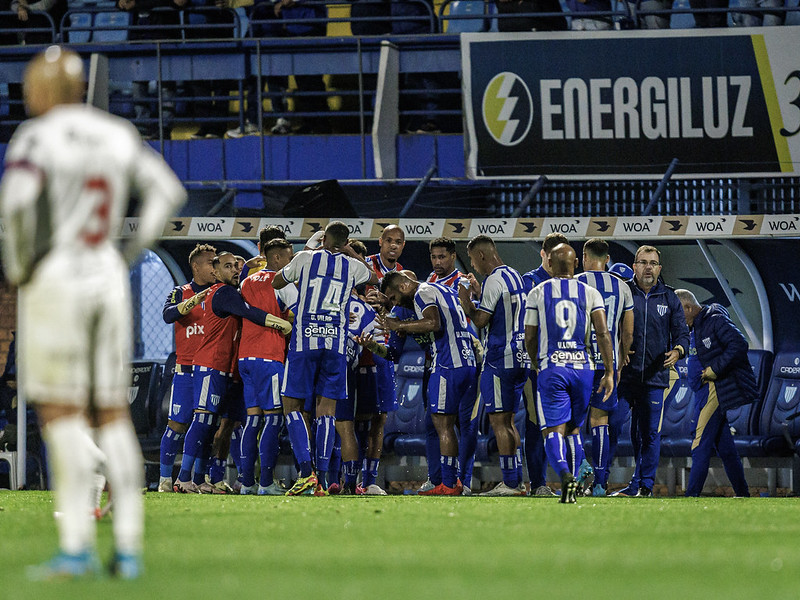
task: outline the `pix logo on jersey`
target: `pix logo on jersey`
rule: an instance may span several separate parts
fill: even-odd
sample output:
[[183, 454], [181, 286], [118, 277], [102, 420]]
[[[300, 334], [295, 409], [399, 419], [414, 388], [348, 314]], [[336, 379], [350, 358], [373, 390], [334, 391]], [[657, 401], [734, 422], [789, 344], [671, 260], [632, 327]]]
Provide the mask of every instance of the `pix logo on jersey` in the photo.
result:
[[482, 103], [482, 116], [486, 128], [494, 140], [505, 146], [513, 146], [521, 142], [529, 132], [533, 119], [533, 103], [529, 88], [519, 76], [511, 72], [502, 72], [491, 79], [484, 92]]

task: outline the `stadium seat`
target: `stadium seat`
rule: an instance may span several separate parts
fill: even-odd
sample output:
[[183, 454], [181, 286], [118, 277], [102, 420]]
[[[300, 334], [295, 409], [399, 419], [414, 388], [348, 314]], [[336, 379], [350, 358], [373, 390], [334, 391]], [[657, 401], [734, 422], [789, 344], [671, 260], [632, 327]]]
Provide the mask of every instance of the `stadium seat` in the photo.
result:
[[793, 449], [786, 441], [783, 431], [787, 430], [792, 440], [800, 439], [800, 418], [790, 418], [800, 410], [800, 360], [800, 351], [777, 353], [773, 366], [772, 374], [759, 418], [758, 431], [761, 438], [766, 456], [786, 456], [793, 453]]
[[[679, 13], [675, 13], [671, 14], [670, 29], [680, 29], [695, 28], [695, 23], [694, 18], [692, 14], [687, 12], [683, 12]], [[674, 9], [686, 9], [690, 8], [688, 0], [677, 0], [674, 4]]]
[[92, 36], [92, 41], [97, 42], [119, 42], [128, 40], [128, 27], [131, 22], [131, 13], [124, 11], [116, 11], [112, 12], [101, 12], [96, 14], [94, 18], [94, 30]]
[[423, 400], [422, 383], [425, 356], [423, 351], [409, 351], [402, 354], [396, 370], [396, 386], [399, 408], [388, 416], [385, 428], [384, 443], [385, 449], [404, 455], [424, 455], [425, 443], [425, 404]]
[[772, 352], [763, 350], [748, 350], [748, 358], [755, 376], [758, 390], [759, 399], [763, 399], [769, 382], [774, 357]]
[[475, 15], [475, 18], [469, 19], [444, 19], [446, 32], [452, 34], [456, 33], [477, 32], [489, 31], [489, 24], [486, 18], [478, 18], [479, 15], [484, 15], [486, 4], [483, 0], [454, 0], [448, 4], [449, 11], [449, 16], [460, 16]]
[[661, 456], [687, 456], [691, 454], [691, 447], [696, 423], [693, 418], [693, 405], [694, 394], [689, 385], [687, 359], [682, 359], [677, 362], [674, 369], [670, 370], [670, 384], [665, 394], [662, 418], [661, 439]]
[[[85, 43], [89, 42], [91, 37], [92, 17], [92, 13], [71, 13], [69, 16], [69, 24], [67, 28], [67, 41], [71, 43]], [[72, 28], [85, 28], [85, 29], [73, 31]]]

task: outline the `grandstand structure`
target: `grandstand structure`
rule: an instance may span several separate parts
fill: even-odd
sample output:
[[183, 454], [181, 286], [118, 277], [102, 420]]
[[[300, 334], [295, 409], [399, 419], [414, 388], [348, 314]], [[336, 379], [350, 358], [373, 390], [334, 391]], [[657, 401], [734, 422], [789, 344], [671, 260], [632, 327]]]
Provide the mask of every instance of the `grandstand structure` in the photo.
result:
[[[729, 130], [712, 149], [703, 140], [664, 136], [658, 156], [633, 145], [643, 167], [638, 170], [612, 150], [570, 172], [570, 161], [526, 163], [509, 175], [476, 155], [476, 122], [465, 81], [479, 78], [465, 61], [467, 44], [548, 43], [576, 49], [562, 69], [581, 69], [589, 42], [602, 50], [666, 40], [683, 49], [673, 62], [685, 65], [690, 79], [698, 45], [718, 43], [724, 49], [762, 37], [769, 52], [771, 40], [800, 39], [798, 2], [788, 2], [786, 27], [708, 32], [690, 29], [691, 10], [680, 0], [673, 7], [671, 32], [627, 32], [631, 16], [621, 4], [609, 15], [620, 27], [613, 32], [503, 35], [496, 32], [498, 18], [490, 2], [464, 0], [432, 5], [416, 0], [420, 14], [410, 19], [425, 31], [402, 35], [352, 36], [350, 4], [327, 3], [326, 37], [253, 37], [253, 24], [239, 8], [210, 35], [201, 9], [182, 12], [178, 39], [138, 39], [143, 28], [105, 2], [74, 2], [58, 23], [44, 14], [43, 43], [63, 41], [78, 50], [92, 68], [92, 101], [157, 133], [148, 143], [164, 155], [190, 191], [190, 202], [165, 231], [160, 248], [146, 255], [131, 271], [136, 317], [136, 359], [130, 403], [144, 450], [157, 453], [174, 359], [171, 329], [161, 322], [161, 305], [172, 285], [190, 279], [186, 257], [196, 241], [207, 241], [237, 254], [254, 255], [258, 230], [266, 224], [280, 225], [298, 243], [342, 214], [354, 235], [370, 243], [387, 223], [399, 223], [409, 239], [401, 261], [423, 276], [428, 268], [427, 241], [442, 234], [456, 239], [462, 270], [467, 270], [465, 242], [480, 232], [493, 236], [506, 263], [524, 272], [538, 266], [539, 245], [545, 234], [559, 230], [577, 245], [589, 237], [608, 238], [613, 262], [631, 263], [637, 245], [648, 241], [662, 249], [666, 283], [693, 291], [701, 302], [722, 302], [750, 342], [750, 358], [759, 383], [760, 401], [729, 416], [751, 485], [771, 491], [800, 488], [800, 326], [800, 284], [791, 260], [800, 255], [800, 158], [792, 152], [800, 135], [800, 112], [792, 113], [800, 80], [775, 76], [776, 98], [763, 97], [771, 121], [782, 116], [788, 150], [776, 150], [776, 167], [760, 154], [764, 141], [735, 139]], [[401, 408], [388, 422], [383, 476], [389, 480], [424, 479], [424, 414], [420, 349], [409, 346], [396, 370]], [[672, 492], [684, 485], [689, 466], [692, 394], [687, 384], [685, 364], [678, 364], [665, 406], [662, 457], [658, 480]], [[188, 139], [205, 120], [232, 128], [244, 126], [248, 77], [257, 80], [257, 128], [266, 132], [277, 118], [329, 120], [333, 133], [248, 136], [230, 139]], [[19, 85], [25, 65], [41, 44], [0, 45], [0, 134], [5, 140], [22, 118]], [[330, 201], [324, 211], [291, 211], [301, 189], [314, 182], [337, 179], [348, 202]], [[273, 110], [269, 77], [325, 76], [325, 92], [309, 92], [290, 86], [286, 111]], [[479, 445], [477, 479], [496, 482], [496, 446], [485, 421]], [[623, 445], [612, 473], [612, 482], [622, 482], [630, 474], [632, 449]], [[433, 112], [441, 133], [405, 133], [405, 126]], [[196, 118], [192, 108], [222, 98], [227, 106], [222, 116]], [[734, 51], [709, 78], [741, 77], [729, 64], [744, 61]], [[753, 84], [765, 89], [763, 54], [755, 42]], [[329, 111], [302, 111], [297, 108], [313, 94], [324, 94]], [[747, 168], [718, 152], [727, 143], [732, 152], [742, 145]], [[190, 82], [211, 82], [214, 96], [192, 96]], [[581, 136], [578, 117], [571, 149], [591, 146], [595, 139]], [[728, 86], [731, 124], [742, 85]], [[506, 145], [501, 156], [514, 166], [519, 146]], [[419, 84], [419, 75], [434, 75], [439, 85], [432, 91]], [[136, 82], [151, 82], [145, 98], [133, 97]], [[432, 92], [436, 106], [421, 109], [415, 100]], [[121, 237], [136, 228], [135, 205]], [[22, 39], [33, 31], [29, 28], [1, 32]], [[190, 32], [202, 26], [208, 38], [196, 39]], [[721, 471], [713, 462], [708, 487]], [[149, 117], [136, 110], [143, 102], [150, 106]], [[610, 51], [598, 59], [609, 64], [616, 54]], [[748, 114], [743, 126], [759, 129]], [[705, 154], [707, 163], [692, 156], [695, 150]], [[664, 72], [665, 81], [685, 74]], [[26, 468], [18, 467], [19, 481], [24, 482]], [[22, 443], [18, 463], [27, 463]]]

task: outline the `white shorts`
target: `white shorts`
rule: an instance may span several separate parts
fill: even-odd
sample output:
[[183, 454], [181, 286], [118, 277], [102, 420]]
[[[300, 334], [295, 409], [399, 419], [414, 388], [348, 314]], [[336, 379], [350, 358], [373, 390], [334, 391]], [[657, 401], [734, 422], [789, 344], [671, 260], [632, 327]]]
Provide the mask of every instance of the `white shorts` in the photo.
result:
[[18, 309], [18, 348], [19, 376], [24, 394], [34, 403], [88, 406], [90, 391], [95, 409], [127, 408], [131, 376], [130, 371], [132, 312], [128, 268], [119, 254], [110, 247], [93, 251], [53, 251], [39, 263], [31, 280], [20, 289]]

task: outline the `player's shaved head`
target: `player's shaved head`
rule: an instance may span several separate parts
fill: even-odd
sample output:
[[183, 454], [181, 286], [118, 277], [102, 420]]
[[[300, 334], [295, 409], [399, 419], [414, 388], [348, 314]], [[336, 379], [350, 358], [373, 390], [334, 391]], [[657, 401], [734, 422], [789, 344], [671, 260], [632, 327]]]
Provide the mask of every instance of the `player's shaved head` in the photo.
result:
[[570, 278], [573, 276], [577, 263], [577, 257], [573, 248], [567, 244], [559, 244], [553, 248], [549, 255], [550, 266], [553, 277]]
[[386, 226], [383, 230], [380, 238], [381, 240], [385, 239], [390, 236], [399, 237], [403, 240], [405, 239], [404, 232], [400, 226], [396, 224], [391, 224]]
[[85, 89], [85, 78], [83, 64], [77, 53], [57, 46], [50, 46], [43, 52], [35, 56], [27, 66], [24, 76], [24, 90], [25, 102], [28, 112], [32, 116], [38, 116], [45, 113], [55, 106], [63, 104], [72, 104], [82, 102]]

